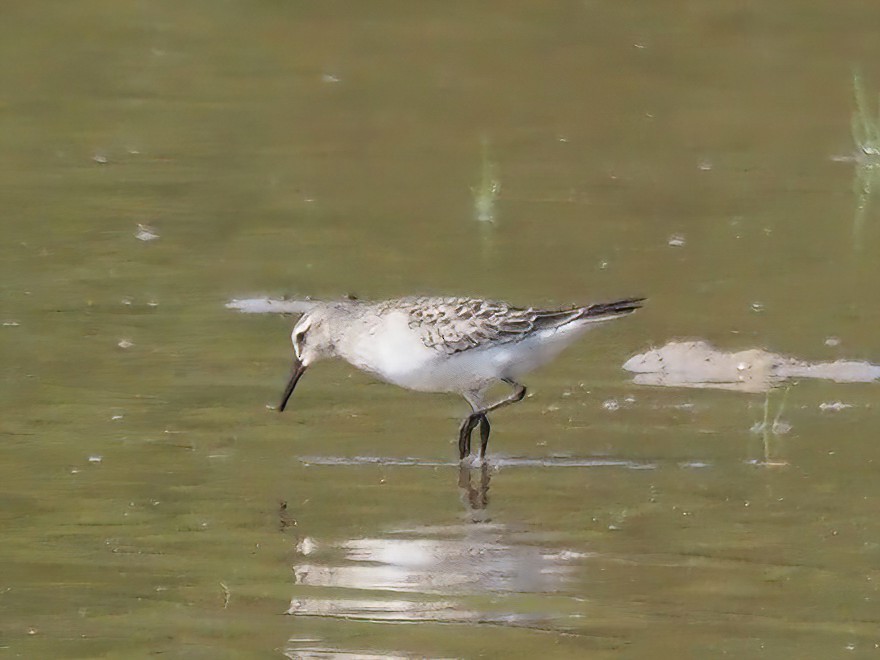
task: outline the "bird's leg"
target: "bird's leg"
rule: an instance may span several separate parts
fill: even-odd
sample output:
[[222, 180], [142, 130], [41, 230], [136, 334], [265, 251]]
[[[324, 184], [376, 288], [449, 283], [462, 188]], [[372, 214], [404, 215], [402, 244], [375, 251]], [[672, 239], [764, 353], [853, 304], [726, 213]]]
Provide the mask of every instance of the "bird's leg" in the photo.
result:
[[526, 394], [526, 388], [522, 385], [510, 379], [501, 379], [506, 383], [512, 386], [514, 390], [509, 396], [491, 405], [474, 410], [474, 412], [469, 419], [475, 417], [479, 418], [481, 437], [481, 449], [480, 454], [481, 458], [485, 458], [490, 432], [491, 428], [487, 417], [487, 413], [502, 407], [522, 400]]
[[522, 400], [526, 394], [526, 387], [510, 379], [505, 378], [501, 380], [515, 389], [511, 394], [511, 395], [487, 407], [475, 411], [475, 414], [480, 413], [485, 414], [502, 407]]
[[484, 390], [464, 393], [465, 398], [471, 405], [473, 412], [463, 420], [460, 428], [459, 443], [460, 461], [470, 454], [471, 434], [476, 425], [480, 425], [481, 444], [480, 457], [485, 458], [491, 428], [487, 414], [492, 411], [523, 399], [526, 393], [526, 387], [509, 379], [501, 379], [506, 383], [512, 386], [514, 390], [508, 397], [488, 406], [482, 405]]
[[471, 434], [473, 430], [479, 422], [480, 416], [475, 413], [473, 413], [465, 418], [462, 423], [460, 428], [459, 443], [460, 460], [463, 460], [470, 454]]
[[481, 440], [480, 457], [481, 459], [485, 458], [491, 427], [487, 417], [484, 413], [480, 418], [480, 434]]
[[485, 414], [479, 411], [482, 407], [484, 391], [482, 388], [461, 393], [472, 408], [472, 413], [463, 420], [460, 428], [459, 439], [459, 446], [460, 460], [464, 460], [470, 453], [472, 432], [478, 423], [481, 425], [481, 439], [483, 435], [483, 424], [488, 425], [488, 420], [485, 421]]

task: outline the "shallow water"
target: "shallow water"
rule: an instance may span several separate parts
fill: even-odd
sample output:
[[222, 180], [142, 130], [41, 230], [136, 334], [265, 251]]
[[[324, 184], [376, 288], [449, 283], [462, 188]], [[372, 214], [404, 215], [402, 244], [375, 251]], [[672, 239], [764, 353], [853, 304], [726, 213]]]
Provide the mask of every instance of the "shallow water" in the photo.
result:
[[[880, 651], [880, 489], [876, 385], [802, 381], [768, 394], [640, 386], [620, 367], [630, 356], [675, 339], [702, 338], [724, 352], [760, 348], [813, 363], [845, 359], [878, 363], [879, 204], [868, 186], [872, 173], [851, 160], [852, 66], [859, 66], [872, 100], [880, 86], [879, 10], [868, 3], [675, 4], [517, 3], [449, 4], [119, 3], [96, 1], [73, 4], [12, 3], [0, 23], [0, 159], [2, 411], [0, 418], [0, 649], [11, 657], [536, 657], [875, 657]], [[227, 299], [253, 295], [334, 297], [351, 293], [373, 299], [414, 293], [475, 294], [528, 305], [555, 305], [647, 294], [650, 303], [636, 315], [600, 329], [526, 381], [531, 395], [494, 416], [489, 463], [462, 470], [454, 460], [462, 401], [387, 387], [338, 363], [311, 368], [283, 416], [273, 411], [290, 366], [290, 317], [238, 314], [223, 307]]]

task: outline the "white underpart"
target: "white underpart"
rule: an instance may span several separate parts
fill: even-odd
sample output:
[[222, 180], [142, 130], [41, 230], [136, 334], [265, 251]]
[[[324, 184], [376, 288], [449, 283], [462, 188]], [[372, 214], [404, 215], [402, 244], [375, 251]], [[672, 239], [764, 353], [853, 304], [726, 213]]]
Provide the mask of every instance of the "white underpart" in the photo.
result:
[[419, 334], [410, 328], [407, 313], [395, 311], [378, 318], [374, 316], [361, 319], [348, 328], [336, 347], [338, 355], [360, 369], [374, 374], [383, 380], [412, 390], [432, 392], [479, 392], [500, 379], [515, 379], [549, 362], [596, 322], [592, 320], [573, 322], [556, 330], [545, 330], [519, 341], [492, 344], [451, 354], [424, 345]]

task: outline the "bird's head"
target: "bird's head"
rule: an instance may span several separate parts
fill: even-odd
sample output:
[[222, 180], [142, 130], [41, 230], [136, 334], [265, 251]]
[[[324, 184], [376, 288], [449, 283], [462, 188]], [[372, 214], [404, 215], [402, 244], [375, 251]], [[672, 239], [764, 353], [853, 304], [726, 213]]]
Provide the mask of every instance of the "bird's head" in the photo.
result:
[[294, 351], [294, 357], [291, 375], [283, 394], [278, 410], [283, 411], [299, 380], [308, 367], [322, 358], [331, 357], [335, 354], [335, 348], [328, 329], [328, 324], [320, 308], [316, 308], [303, 314], [295, 326], [291, 334], [291, 339]]

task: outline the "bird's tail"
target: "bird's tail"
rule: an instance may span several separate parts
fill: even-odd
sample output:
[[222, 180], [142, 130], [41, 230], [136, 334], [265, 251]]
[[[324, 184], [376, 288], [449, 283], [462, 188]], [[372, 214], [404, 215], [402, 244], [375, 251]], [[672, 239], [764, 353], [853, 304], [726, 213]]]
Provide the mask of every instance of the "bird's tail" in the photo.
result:
[[600, 303], [591, 305], [582, 309], [577, 320], [585, 320], [593, 322], [598, 322], [612, 319], [629, 314], [641, 307], [646, 298], [641, 297], [624, 299], [608, 303]]

